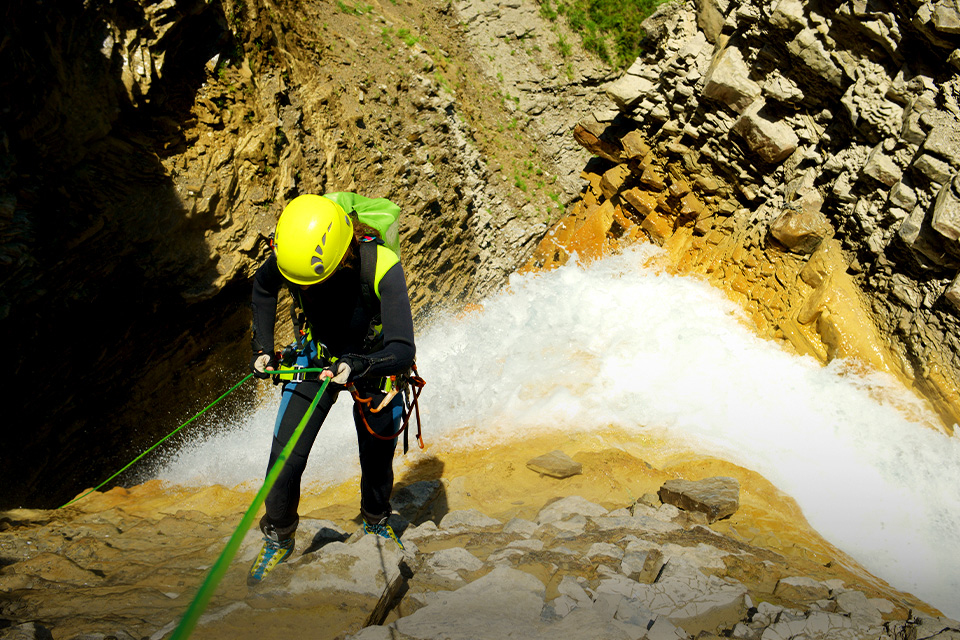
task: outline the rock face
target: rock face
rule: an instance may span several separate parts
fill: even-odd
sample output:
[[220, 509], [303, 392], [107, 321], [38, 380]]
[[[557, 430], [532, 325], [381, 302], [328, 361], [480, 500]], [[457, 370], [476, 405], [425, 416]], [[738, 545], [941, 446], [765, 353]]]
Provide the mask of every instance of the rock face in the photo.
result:
[[[155, 442], [247, 373], [249, 277], [268, 252], [267, 239], [285, 202], [301, 193], [353, 190], [394, 200], [401, 206], [403, 259], [415, 311], [464, 301], [497, 287], [530, 250], [554, 201], [545, 190], [525, 192], [513, 186], [511, 161], [530, 160], [529, 114], [488, 92], [451, 15], [444, 6], [389, 6], [375, 12], [241, 2], [127, 0], [62, 7], [15, 0], [4, 15], [11, 36], [0, 52], [5, 125], [0, 146], [0, 330], [16, 343], [14, 362], [5, 368], [1, 386], [18, 401], [6, 421], [24, 427], [4, 430], [2, 445], [23, 452], [2, 469], [3, 506], [23, 505], [30, 497], [58, 502], [58, 475], [91, 485], [143, 449], [131, 439]], [[281, 337], [289, 325], [285, 302], [278, 313]], [[560, 173], [545, 158], [534, 167], [547, 175]], [[557, 201], [573, 198], [577, 181], [563, 173], [569, 192]], [[552, 137], [584, 154], [567, 134]]]
[[[253, 629], [265, 640], [300, 636], [308, 624], [312, 638], [500, 638], [504, 637], [602, 639], [737, 637], [742, 638], [899, 638], [958, 633], [956, 622], [922, 613], [895, 591], [797, 574], [801, 567], [776, 553], [740, 542], [695, 522], [670, 504], [656, 508], [640, 503], [610, 509], [572, 494], [543, 506], [534, 519], [513, 518], [505, 523], [475, 510], [447, 511], [439, 522], [423, 519], [414, 524], [398, 513], [391, 518], [406, 548], [372, 535], [348, 534], [340, 522], [304, 517], [297, 533], [297, 552], [255, 588], [245, 587], [245, 571], [260, 545], [260, 535], [251, 532], [196, 628], [195, 636], [214, 639], [244, 637]], [[168, 638], [238, 517], [242, 495], [211, 487], [194, 495], [98, 495], [81, 512], [10, 511], [3, 514], [0, 542], [6, 565], [0, 572], [0, 615], [12, 625], [0, 631], [0, 638]], [[423, 513], [436, 498], [438, 482], [408, 485], [404, 514]], [[188, 506], [215, 508], [216, 514], [178, 508]]]
[[[620, 116], [602, 124], [585, 117], [578, 141], [599, 158], [583, 175], [590, 183], [581, 206], [552, 230], [535, 256], [536, 265], [562, 264], [572, 243], [591, 241], [609, 251], [640, 233], [666, 247], [677, 269], [710, 275], [740, 300], [764, 333], [825, 361], [842, 354], [857, 357], [914, 385], [940, 412], [948, 429], [960, 418], [960, 309], [957, 305], [958, 238], [956, 177], [960, 168], [960, 111], [954, 89], [960, 82], [955, 53], [960, 41], [952, 25], [956, 10], [950, 3], [887, 3], [841, 2], [828, 10], [806, 1], [748, 1], [724, 3], [671, 2], [647, 21], [647, 52], [605, 90]], [[642, 136], [644, 153], [625, 154]], [[605, 179], [618, 167], [623, 168], [615, 182]]]

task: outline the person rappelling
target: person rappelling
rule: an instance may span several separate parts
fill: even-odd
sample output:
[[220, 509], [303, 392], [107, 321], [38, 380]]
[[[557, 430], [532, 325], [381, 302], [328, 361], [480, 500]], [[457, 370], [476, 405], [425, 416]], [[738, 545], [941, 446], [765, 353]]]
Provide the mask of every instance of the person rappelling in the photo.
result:
[[[398, 255], [397, 224], [399, 208], [388, 200], [366, 198], [350, 193], [298, 196], [285, 207], [277, 223], [271, 254], [255, 273], [252, 295], [252, 371], [256, 377], [282, 383], [282, 397], [276, 420], [268, 470], [273, 464], [319, 392], [323, 394], [265, 501], [266, 512], [259, 522], [265, 541], [250, 570], [247, 581], [254, 585], [292, 554], [299, 517], [300, 484], [310, 450], [325, 419], [341, 391], [349, 390], [355, 401], [353, 412], [359, 447], [362, 532], [375, 534], [403, 546], [388, 521], [394, 476], [392, 463], [398, 435], [409, 417], [406, 392], [412, 380], [423, 386], [414, 369], [415, 348], [413, 322], [405, 277]], [[294, 301], [296, 341], [279, 354], [274, 351], [274, 329], [279, 293], [286, 285]], [[313, 373], [297, 373], [301, 369], [313, 369]]]

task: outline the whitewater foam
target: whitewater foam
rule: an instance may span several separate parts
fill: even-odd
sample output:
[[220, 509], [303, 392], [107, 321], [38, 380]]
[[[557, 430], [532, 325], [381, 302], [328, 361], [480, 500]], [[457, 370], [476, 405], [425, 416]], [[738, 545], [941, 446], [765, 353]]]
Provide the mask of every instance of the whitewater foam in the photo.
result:
[[[695, 449], [757, 471], [798, 502], [812, 526], [831, 542], [897, 588], [911, 592], [956, 618], [960, 612], [960, 440], [923, 426], [937, 421], [917, 399], [886, 375], [859, 373], [841, 361], [824, 368], [811, 358], [794, 356], [747, 330], [739, 309], [716, 289], [694, 278], [670, 276], [648, 266], [657, 249], [644, 245], [584, 268], [572, 265], [538, 276], [514, 276], [508, 288], [485, 301], [480, 312], [436, 318], [418, 336], [418, 366], [429, 382], [421, 402], [426, 432], [436, 448], [478, 446], [537, 430], [585, 430], [615, 427], [637, 433], [659, 430]], [[235, 485], [262, 480], [279, 397], [274, 390], [255, 412], [224, 424], [205, 440], [187, 444], [157, 475], [174, 483]], [[326, 485], [345, 480], [359, 473], [349, 399], [344, 395], [331, 412], [311, 455], [305, 479]]]

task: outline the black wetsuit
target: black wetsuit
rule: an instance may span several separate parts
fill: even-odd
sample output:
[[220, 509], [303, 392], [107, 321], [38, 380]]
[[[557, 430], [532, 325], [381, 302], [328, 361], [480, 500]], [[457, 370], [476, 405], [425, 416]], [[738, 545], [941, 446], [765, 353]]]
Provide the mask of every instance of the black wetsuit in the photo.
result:
[[[252, 299], [253, 323], [252, 348], [256, 351], [273, 352], [278, 294], [283, 286], [288, 286], [304, 312], [315, 341], [325, 346], [330, 355], [339, 358], [347, 355], [355, 366], [350, 378], [364, 397], [373, 396], [373, 406], [377, 406], [385, 395], [378, 388], [382, 377], [406, 372], [413, 364], [415, 353], [413, 323], [404, 275], [399, 262], [389, 269], [379, 282], [383, 346], [372, 353], [365, 353], [364, 345], [375, 309], [364, 308], [358, 258], [351, 269], [345, 265], [323, 282], [305, 289], [290, 284], [280, 272], [272, 255], [258, 270], [254, 279]], [[330, 383], [266, 501], [266, 514], [260, 526], [272, 525], [282, 539], [290, 537], [297, 527], [301, 477], [310, 451], [325, 418], [343, 387]], [[393, 478], [392, 460], [397, 440], [384, 441], [369, 435], [355, 405], [353, 412], [358, 438], [361, 473], [361, 511], [368, 523], [375, 524], [389, 515]], [[272, 466], [318, 392], [321, 383], [309, 378], [301, 382], [285, 382], [276, 425], [268, 469]], [[363, 412], [368, 424], [377, 434], [386, 435], [397, 432], [403, 402], [398, 394], [389, 407], [377, 413]]]

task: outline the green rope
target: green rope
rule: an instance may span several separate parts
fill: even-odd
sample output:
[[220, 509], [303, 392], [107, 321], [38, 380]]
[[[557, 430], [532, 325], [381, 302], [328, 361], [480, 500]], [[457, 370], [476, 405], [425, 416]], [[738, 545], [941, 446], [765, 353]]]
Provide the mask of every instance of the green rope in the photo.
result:
[[[196, 625], [218, 585], [236, 554], [245, 535], [270, 490], [275, 483], [285, 463], [304, 430], [306, 424], [312, 415], [330, 380], [328, 377], [323, 382], [315, 397], [295, 430], [267, 475], [263, 485], [252, 502], [194, 598], [173, 634], [169, 640], [186, 640]], [[310, 372], [309, 368], [297, 372]]]
[[[61, 509], [74, 503], [96, 491], [129, 468], [148, 454], [155, 450], [158, 446], [195, 420], [212, 407], [221, 401], [255, 374], [251, 373], [246, 376], [226, 392], [207, 406], [194, 416], [178, 427], [122, 468], [95, 487], [85, 493], [62, 505], [57, 509]], [[324, 370], [323, 368], [307, 368], [303, 369], [298, 369], [296, 373], [318, 373]]]

